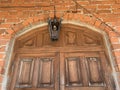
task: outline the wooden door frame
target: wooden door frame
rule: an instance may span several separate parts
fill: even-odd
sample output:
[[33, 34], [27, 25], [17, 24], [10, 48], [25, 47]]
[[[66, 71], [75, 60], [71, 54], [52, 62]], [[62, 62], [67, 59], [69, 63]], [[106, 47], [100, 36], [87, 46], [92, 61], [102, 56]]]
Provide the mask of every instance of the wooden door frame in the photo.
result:
[[[16, 54], [24, 52], [21, 50], [16, 51], [18, 52], [13, 52], [12, 58], [13, 60], [13, 58]], [[109, 46], [106, 51], [106, 48], [105, 50], [103, 49], [99, 51], [104, 51], [108, 52], [109, 50], [109, 53], [111, 49], [110, 48]], [[38, 50], [37, 50], [34, 52], [42, 51], [43, 53], [44, 49], [45, 48]], [[106, 39], [105, 40], [105, 47], [107, 44], [106, 43], [109, 43], [109, 41], [106, 41]], [[107, 54], [108, 57], [112, 56], [112, 54], [110, 52], [108, 56]], [[26, 54], [28, 52], [30, 51], [29, 50], [27, 51], [28, 50], [24, 50]], [[94, 50], [91, 50], [94, 51], [95, 50], [96, 51], [98, 51], [94, 48], [93, 47]], [[85, 50], [80, 50], [81, 51], [87, 51], [87, 49]], [[15, 41], [16, 37], [15, 37], [13, 41]], [[91, 27], [93, 31], [94, 28]], [[79, 52], [79, 50], [78, 50], [75, 51]], [[115, 82], [117, 83], [116, 79]], [[54, 52], [54, 48], [53, 51], [52, 52]], [[114, 78], [116, 78], [115, 75]], [[106, 35], [105, 33], [104, 36]], [[50, 50], [48, 51], [51, 52]], [[107, 38], [105, 37], [103, 37], [105, 38]], [[10, 66], [9, 68], [11, 68]], [[80, 24], [79, 23], [79, 25], [80, 25]], [[95, 29], [95, 31], [96, 31], [96, 30]], [[18, 34], [18, 36], [19, 36], [19, 35]], [[12, 43], [12, 45], [13, 45], [13, 44]], [[79, 47], [79, 49], [80, 49], [80, 48]], [[63, 52], [63, 51], [62, 50], [62, 52]], [[111, 59], [111, 58], [110, 57], [110, 59]], [[8, 71], [9, 71], [9, 70], [8, 69]]]

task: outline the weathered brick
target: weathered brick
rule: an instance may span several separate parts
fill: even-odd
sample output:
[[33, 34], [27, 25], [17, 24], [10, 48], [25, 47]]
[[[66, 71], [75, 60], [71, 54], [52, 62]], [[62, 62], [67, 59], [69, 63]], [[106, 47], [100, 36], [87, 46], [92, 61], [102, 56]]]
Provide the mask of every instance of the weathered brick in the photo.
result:
[[5, 61], [4, 60], [0, 60], [0, 66], [3, 67], [4, 67], [5, 63]]
[[114, 53], [116, 57], [119, 56], [120, 56], [120, 51], [114, 51]]
[[100, 5], [107, 4], [114, 4], [115, 2], [116, 1], [111, 1], [107, 0], [109, 1], [104, 0], [100, 1], [96, 0], [91, 1], [92, 4], [102, 4]]
[[118, 43], [119, 45], [119, 38], [117, 37], [113, 37], [111, 38], [110, 39], [113, 44], [115, 43]]
[[106, 5], [102, 4], [104, 5], [98, 5], [98, 9], [104, 10], [105, 9], [110, 9], [111, 7], [111, 5]]
[[0, 45], [5, 45], [10, 41], [8, 39], [0, 39]]
[[1, 59], [5, 58], [5, 54], [1, 53], [0, 54], [0, 59]]
[[95, 26], [98, 27], [100, 26], [102, 22], [100, 20], [96, 20], [95, 22]]
[[10, 28], [11, 24], [0, 24], [0, 28], [2, 29], [3, 28]]
[[1, 46], [0, 48], [0, 52], [5, 52], [5, 50], [6, 46]]

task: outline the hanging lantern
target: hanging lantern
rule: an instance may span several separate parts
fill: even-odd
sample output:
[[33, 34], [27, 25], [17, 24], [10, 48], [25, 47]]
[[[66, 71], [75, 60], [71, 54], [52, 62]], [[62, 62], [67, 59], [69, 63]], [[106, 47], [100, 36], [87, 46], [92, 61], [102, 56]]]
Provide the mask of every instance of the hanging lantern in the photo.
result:
[[54, 8], [54, 18], [48, 20], [49, 31], [51, 40], [54, 41], [58, 40], [59, 36], [59, 35], [61, 24], [62, 19], [58, 19], [56, 18], [56, 14], [55, 5]]
[[55, 17], [52, 19], [50, 19], [48, 20], [49, 30], [51, 40], [54, 41], [58, 40], [59, 36], [60, 28], [62, 19], [61, 21], [61, 19], [59, 20]]

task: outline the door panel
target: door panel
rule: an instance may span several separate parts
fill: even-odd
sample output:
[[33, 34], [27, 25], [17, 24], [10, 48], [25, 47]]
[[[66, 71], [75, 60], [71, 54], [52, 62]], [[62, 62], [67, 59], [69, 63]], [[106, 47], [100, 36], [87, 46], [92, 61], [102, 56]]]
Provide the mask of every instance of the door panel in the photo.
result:
[[[64, 66], [62, 66], [60, 66], [60, 70], [62, 73], [63, 67], [64, 67], [64, 70], [65, 74], [64, 72], [65, 77], [64, 78], [60, 78], [62, 79], [60, 83], [60, 86], [61, 90], [112, 90], [112, 86], [111, 85], [109, 89], [108, 86], [110, 86], [106, 83], [104, 83], [109, 81], [105, 81], [107, 80], [105, 79], [109, 77], [106, 77], [104, 72], [105, 72], [102, 66], [103, 62], [102, 63], [102, 58], [100, 54], [95, 52], [91, 52], [90, 55], [88, 52], [86, 52], [81, 53], [63, 53], [65, 54], [61, 56], [64, 56], [64, 58], [62, 62], [65, 62]], [[61, 83], [63, 82], [62, 80], [64, 80], [64, 83]], [[109, 80], [110, 82], [110, 77]]]
[[14, 72], [13, 79], [12, 88], [9, 90], [114, 90], [112, 87], [112, 85], [110, 77], [107, 76], [105, 76], [109, 74], [107, 67], [105, 55], [98, 52], [92, 52], [70, 53], [65, 53], [61, 52], [56, 54], [51, 53], [44, 55], [46, 54], [42, 54], [35, 56], [30, 57], [29, 55], [18, 56], [16, 62], [16, 67]]
[[73, 57], [75, 58], [66, 58], [66, 63], [65, 61], [66, 65], [66, 83], [67, 87], [69, 85], [81, 85], [82, 83], [81, 72], [80, 68], [81, 69], [80, 67], [79, 58], [75, 57], [77, 58]]
[[87, 57], [86, 60], [87, 58], [87, 63], [88, 69], [89, 75], [88, 73], [89, 77], [89, 85], [92, 86], [99, 86], [104, 85], [104, 81], [102, 76], [103, 76], [102, 72], [103, 74], [102, 69], [102, 68], [100, 64], [99, 58], [97, 57]]
[[50, 55], [48, 55], [44, 56], [46, 55], [41, 56], [42, 54], [39, 56], [30, 57], [29, 55], [27, 56], [28, 55], [22, 56], [18, 56], [16, 60], [17, 65], [16, 66], [16, 67], [18, 69], [14, 70], [14, 75], [15, 75], [17, 76], [13, 77], [13, 81], [16, 82], [11, 84], [12, 86], [10, 90], [58, 90], [59, 86], [59, 59], [57, 54], [50, 53], [52, 54]]
[[64, 90], [107, 90], [103, 87], [68, 87]]
[[22, 88], [23, 87], [32, 87], [33, 71], [34, 67], [34, 60], [31, 58], [22, 58], [19, 63], [18, 77], [17, 75], [18, 78], [17, 79], [16, 87]]
[[54, 77], [53, 71], [54, 65], [53, 67], [54, 61], [54, 59], [52, 58], [42, 58], [41, 60], [40, 58], [39, 64], [40, 62], [39, 71], [39, 78], [38, 76], [39, 80], [38, 87], [47, 87], [45, 86], [50, 87], [53, 85], [54, 81], [53, 77]]

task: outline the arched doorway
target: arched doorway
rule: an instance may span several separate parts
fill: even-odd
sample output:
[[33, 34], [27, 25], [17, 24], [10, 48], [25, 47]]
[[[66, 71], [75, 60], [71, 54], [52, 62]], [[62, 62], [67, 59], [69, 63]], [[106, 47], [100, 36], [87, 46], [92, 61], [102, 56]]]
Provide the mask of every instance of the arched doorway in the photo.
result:
[[107, 55], [103, 40], [102, 35], [87, 28], [73, 25], [69, 24], [64, 24], [61, 29], [60, 36], [58, 41], [51, 41], [49, 35], [49, 33], [47, 27], [38, 28], [28, 33], [23, 35], [16, 39], [14, 50], [13, 58], [11, 62], [14, 62], [12, 63], [11, 64], [13, 69], [10, 69], [10, 72], [11, 82], [8, 90], [114, 90], [114, 84], [111, 73], [112, 72], [109, 60], [107, 56]]

